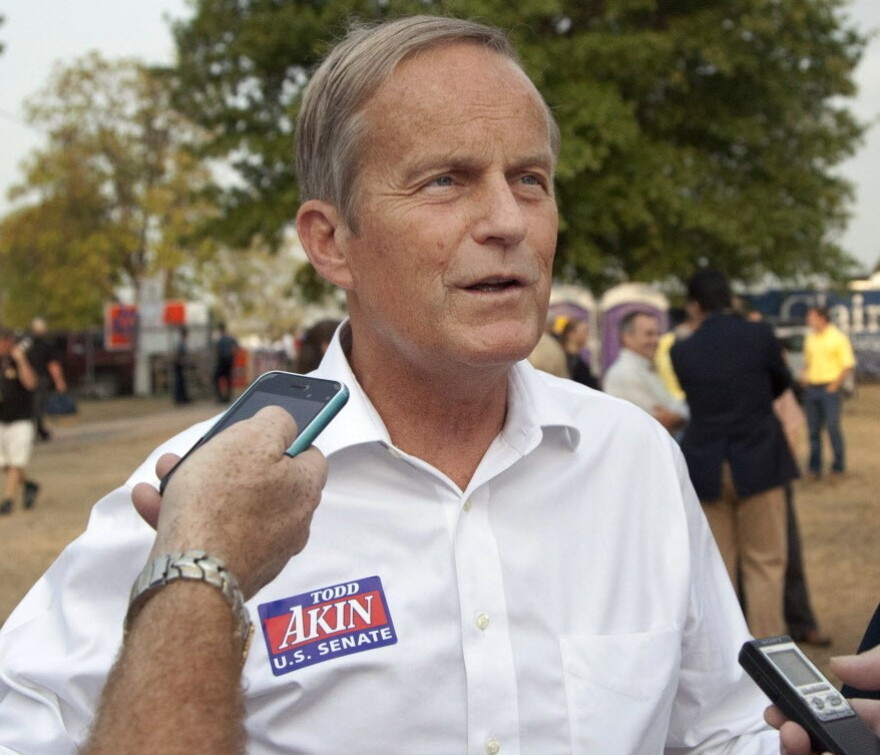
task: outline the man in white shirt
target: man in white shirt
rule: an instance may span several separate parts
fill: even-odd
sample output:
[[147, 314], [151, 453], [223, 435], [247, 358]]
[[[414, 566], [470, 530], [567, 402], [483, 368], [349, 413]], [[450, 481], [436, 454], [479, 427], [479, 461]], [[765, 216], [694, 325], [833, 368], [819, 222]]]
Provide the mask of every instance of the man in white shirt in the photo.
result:
[[[559, 129], [500, 31], [452, 18], [413, 17], [350, 32], [316, 72], [303, 98], [297, 128], [297, 168], [302, 202], [297, 219], [299, 236], [317, 272], [346, 291], [349, 313], [315, 374], [343, 381], [351, 390], [351, 400], [315, 443], [329, 462], [329, 475], [306, 548], [246, 603], [258, 632], [243, 670], [243, 716], [250, 753], [629, 753], [776, 753], [779, 737], [763, 725], [764, 698], [735, 662], [747, 629], [677, 448], [666, 432], [636, 408], [534, 369], [524, 361], [540, 337], [547, 312], [557, 226], [553, 182]], [[121, 640], [129, 589], [152, 547], [153, 534], [130, 505], [133, 484], [156, 481], [153, 464], [163, 451], [182, 452], [204, 433], [204, 423], [169, 441], [120, 489], [96, 504], [87, 530], [50, 569], [0, 631], [0, 751], [72, 753], [87, 735], [103, 685]]]
[[654, 360], [660, 337], [659, 323], [656, 316], [644, 310], [632, 310], [621, 319], [619, 329], [622, 348], [617, 359], [609, 368], [603, 378], [603, 388], [606, 393], [630, 401], [649, 413], [671, 433], [675, 434], [681, 430], [689, 417], [687, 403], [671, 395], [655, 371]]

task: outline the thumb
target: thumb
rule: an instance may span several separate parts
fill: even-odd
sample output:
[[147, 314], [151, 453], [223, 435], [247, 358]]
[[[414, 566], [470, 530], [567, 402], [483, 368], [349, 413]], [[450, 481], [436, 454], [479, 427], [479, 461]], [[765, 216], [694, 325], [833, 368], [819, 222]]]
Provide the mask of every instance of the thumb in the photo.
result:
[[141, 516], [153, 529], [157, 528], [158, 521], [161, 504], [161, 498], [158, 491], [152, 485], [143, 482], [135, 485], [132, 491], [132, 501], [135, 508]]

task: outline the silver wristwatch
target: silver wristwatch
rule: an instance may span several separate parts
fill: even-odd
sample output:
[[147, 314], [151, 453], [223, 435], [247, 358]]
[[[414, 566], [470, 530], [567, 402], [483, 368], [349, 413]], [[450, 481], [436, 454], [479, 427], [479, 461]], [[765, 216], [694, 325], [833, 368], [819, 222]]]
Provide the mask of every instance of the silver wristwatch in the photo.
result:
[[162, 587], [178, 579], [194, 580], [204, 582], [220, 590], [232, 610], [236, 626], [236, 634], [243, 643], [242, 659], [246, 658], [250, 643], [253, 627], [241, 591], [235, 578], [221, 559], [210, 556], [203, 550], [191, 550], [184, 552], [164, 554], [147, 564], [134, 583], [131, 590], [128, 611], [125, 618], [124, 629], [127, 634], [132, 621], [146, 601]]

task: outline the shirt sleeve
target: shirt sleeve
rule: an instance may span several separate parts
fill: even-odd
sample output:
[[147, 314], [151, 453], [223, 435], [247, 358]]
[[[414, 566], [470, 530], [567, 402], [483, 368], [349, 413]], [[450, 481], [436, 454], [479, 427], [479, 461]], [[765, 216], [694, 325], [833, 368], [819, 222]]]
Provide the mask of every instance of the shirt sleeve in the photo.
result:
[[738, 653], [743, 643], [751, 639], [727, 573], [689, 479], [683, 457], [677, 453], [678, 474], [688, 522], [692, 579], [688, 619], [682, 640], [682, 658], [679, 686], [673, 703], [666, 751], [667, 755], [694, 754], [731, 755], [735, 753], [777, 755], [779, 751], [778, 733], [763, 722], [763, 710], [770, 704], [758, 687], [739, 666]]
[[86, 532], [68, 546], [10, 616], [0, 633], [0, 751], [29, 752], [73, 753], [87, 735], [104, 682], [120, 646], [129, 589], [147, 557], [152, 541], [152, 531], [140, 518], [130, 503], [130, 489], [124, 486], [106, 496], [94, 507]]
[[627, 400], [632, 403], [651, 414], [656, 404], [652, 397], [644, 389], [638, 380], [630, 372], [612, 367], [607, 374], [603, 386], [604, 391], [610, 395]]
[[157, 457], [166, 451], [183, 452], [202, 434], [205, 422], [186, 431], [153, 452], [124, 485], [104, 497], [93, 507], [85, 533], [72, 542], [36, 583], [0, 629], [0, 753], [50, 753], [57, 755], [74, 754], [87, 736], [107, 676], [122, 643], [122, 625], [132, 584], [146, 562], [155, 533], [139, 516], [131, 503], [131, 487], [140, 480], [158, 483], [154, 470]]

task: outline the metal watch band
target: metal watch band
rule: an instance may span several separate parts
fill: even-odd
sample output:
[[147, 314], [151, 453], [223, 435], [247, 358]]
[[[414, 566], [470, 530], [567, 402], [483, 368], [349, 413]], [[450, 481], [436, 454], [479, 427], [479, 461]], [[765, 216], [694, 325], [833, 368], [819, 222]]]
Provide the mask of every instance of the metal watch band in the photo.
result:
[[191, 551], [163, 554], [147, 564], [133, 584], [130, 595], [129, 605], [124, 624], [124, 629], [127, 634], [132, 621], [146, 601], [160, 589], [171, 582], [181, 579], [200, 581], [210, 585], [220, 590], [230, 607], [236, 624], [236, 634], [243, 643], [242, 660], [246, 659], [253, 628], [241, 591], [235, 578], [221, 559], [210, 556], [203, 550], [189, 550]]

